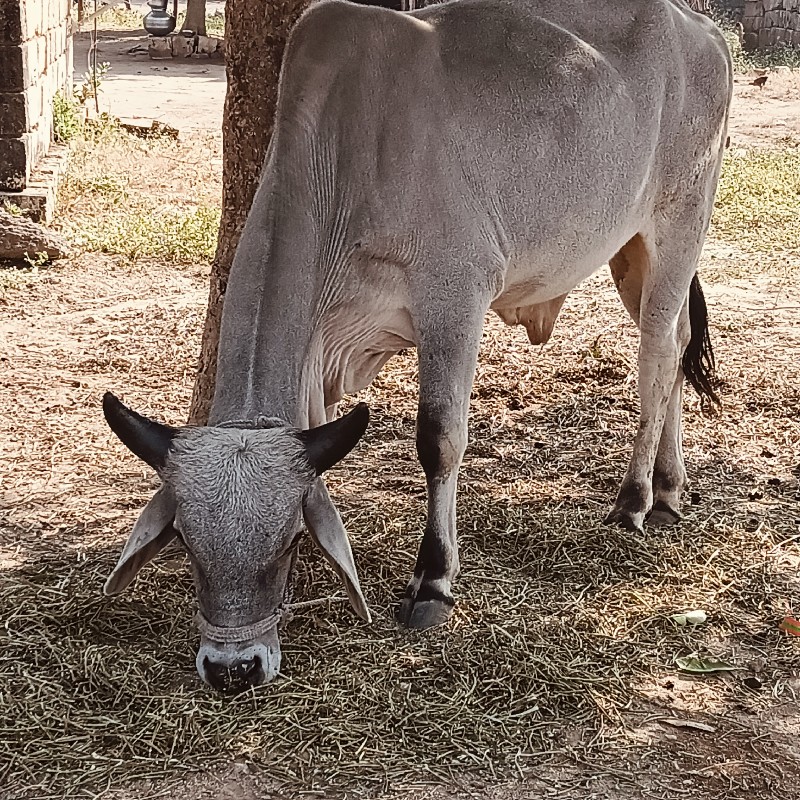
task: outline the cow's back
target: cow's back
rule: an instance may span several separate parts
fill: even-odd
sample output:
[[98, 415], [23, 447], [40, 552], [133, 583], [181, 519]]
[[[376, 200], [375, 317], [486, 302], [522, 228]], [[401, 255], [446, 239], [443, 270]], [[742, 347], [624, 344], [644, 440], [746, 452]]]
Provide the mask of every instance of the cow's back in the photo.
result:
[[[329, 0], [312, 7], [296, 29], [285, 68], [287, 104], [300, 98], [306, 115], [315, 118], [314, 135], [327, 140], [338, 169], [360, 184], [354, 206], [366, 208], [370, 226], [422, 227], [453, 213], [459, 203], [466, 219], [497, 211], [511, 240], [528, 236], [533, 249], [574, 229], [573, 216], [592, 220], [592, 237], [611, 235], [639, 206], [644, 207], [689, 153], [713, 149], [723, 130], [730, 88], [730, 66], [725, 44], [714, 25], [678, 0], [615, 0], [589, 4], [579, 0], [456, 0], [406, 15]], [[541, 214], [531, 219], [531, 197], [542, 200]], [[581, 249], [586, 245], [572, 236], [560, 248]]]
[[[690, 190], [709, 193], [688, 184], [714, 172], [719, 161], [731, 86], [729, 55], [716, 28], [677, 0], [557, 0], [456, 0], [409, 14], [333, 0], [323, 0], [306, 11], [290, 37], [282, 70], [274, 135], [262, 180], [237, 251], [226, 298], [220, 361], [223, 373], [277, 375], [294, 388], [302, 368], [301, 406], [312, 409], [300, 421], [324, 420], [327, 408], [345, 393], [363, 387], [392, 351], [417, 340], [415, 321], [429, 312], [433, 296], [464, 303], [489, 295], [492, 308], [529, 307], [561, 297], [616, 254], [621, 247]], [[257, 370], [238, 343], [255, 330], [263, 363]], [[282, 366], [286, 352], [305, 352], [305, 365]], [[265, 408], [287, 403], [278, 387], [262, 402]], [[368, 366], [354, 364], [364, 353], [376, 354]], [[331, 377], [337, 369], [358, 379]], [[316, 385], [324, 374], [324, 399]]]
[[[610, 233], [637, 206], [645, 207], [692, 157], [717, 157], [730, 98], [731, 70], [726, 46], [715, 25], [677, 0], [612, 0], [600, 3], [556, 0], [462, 0], [424, 9], [416, 15], [434, 26], [438, 35], [448, 111], [448, 134], [458, 145], [463, 165], [479, 192], [487, 194], [504, 210], [507, 224], [528, 225], [537, 245], [591, 221], [591, 237]], [[531, 198], [540, 199], [542, 212], [531, 227]], [[581, 243], [572, 237], [563, 246], [580, 249]], [[423, 79], [416, 89], [425, 91]]]

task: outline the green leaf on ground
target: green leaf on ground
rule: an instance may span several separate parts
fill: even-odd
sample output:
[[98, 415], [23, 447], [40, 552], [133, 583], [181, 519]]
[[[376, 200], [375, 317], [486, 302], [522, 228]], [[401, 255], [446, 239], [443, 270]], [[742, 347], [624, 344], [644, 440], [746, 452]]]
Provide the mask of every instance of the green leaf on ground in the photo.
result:
[[710, 657], [706, 658], [702, 658], [697, 656], [688, 656], [684, 657], [676, 657], [675, 662], [680, 669], [687, 672], [701, 674], [707, 674], [738, 670], [739, 668], [724, 661]]

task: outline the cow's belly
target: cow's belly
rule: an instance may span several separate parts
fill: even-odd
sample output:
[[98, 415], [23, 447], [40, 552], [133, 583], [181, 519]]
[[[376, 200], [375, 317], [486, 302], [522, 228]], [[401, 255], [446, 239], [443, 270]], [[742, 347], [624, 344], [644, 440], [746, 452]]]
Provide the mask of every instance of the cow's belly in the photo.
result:
[[571, 241], [566, 237], [559, 240], [565, 243], [556, 248], [534, 246], [527, 248], [519, 248], [509, 256], [503, 278], [503, 286], [491, 306], [494, 310], [547, 302], [568, 292], [593, 274], [611, 259], [627, 241], [637, 233], [640, 226], [633, 219], [627, 224], [619, 224], [613, 232], [600, 236], [573, 236]]
[[531, 249], [520, 255], [510, 257], [505, 271], [503, 287], [490, 306], [508, 325], [523, 325], [532, 344], [543, 344], [549, 340], [558, 314], [568, 293], [600, 268], [635, 234], [636, 224], [623, 227], [612, 236], [598, 238], [584, 247], [576, 246], [565, 252], [556, 253]]

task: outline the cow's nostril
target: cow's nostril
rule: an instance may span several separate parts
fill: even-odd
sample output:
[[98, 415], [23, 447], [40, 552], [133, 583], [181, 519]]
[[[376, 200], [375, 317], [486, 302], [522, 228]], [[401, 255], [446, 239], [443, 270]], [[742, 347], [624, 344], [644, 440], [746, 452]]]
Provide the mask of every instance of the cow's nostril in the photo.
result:
[[264, 676], [261, 667], [261, 660], [259, 656], [255, 656], [251, 659], [243, 660], [235, 662], [230, 665], [212, 661], [207, 656], [204, 660], [203, 664], [208, 682], [215, 689], [222, 692], [229, 692], [234, 693], [243, 691], [252, 686], [258, 685], [263, 682]]
[[259, 673], [261, 665], [261, 658], [255, 655], [253, 659], [239, 662], [234, 666], [233, 671], [245, 682], [250, 685], [253, 685]]
[[228, 668], [223, 664], [212, 661], [206, 656], [203, 662], [206, 677], [210, 685], [219, 691], [225, 691], [228, 680]]

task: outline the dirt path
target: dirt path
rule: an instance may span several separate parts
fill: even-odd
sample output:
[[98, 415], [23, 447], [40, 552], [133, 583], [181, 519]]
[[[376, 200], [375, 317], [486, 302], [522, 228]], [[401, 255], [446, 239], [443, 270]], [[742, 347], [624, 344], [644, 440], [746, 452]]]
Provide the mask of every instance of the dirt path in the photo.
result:
[[766, 146], [779, 144], [791, 139], [800, 140], [800, 72], [780, 71], [769, 74], [765, 85], [761, 88], [752, 84], [755, 74], [748, 76], [737, 76], [735, 80], [734, 95], [729, 131], [732, 146]]
[[[119, 117], [154, 119], [181, 130], [201, 130], [221, 131], [222, 113], [226, 86], [224, 62], [201, 57], [150, 60], [147, 49], [148, 36], [144, 30], [118, 30], [101, 27], [97, 40], [97, 62], [109, 64], [109, 69], [102, 81], [100, 89], [100, 111]], [[89, 50], [92, 38], [91, 30], [76, 34], [74, 42], [74, 74], [76, 83], [89, 71]], [[223, 3], [208, 2], [207, 15], [222, 10]], [[143, 14], [149, 10], [145, 4], [133, 4], [134, 9]]]

